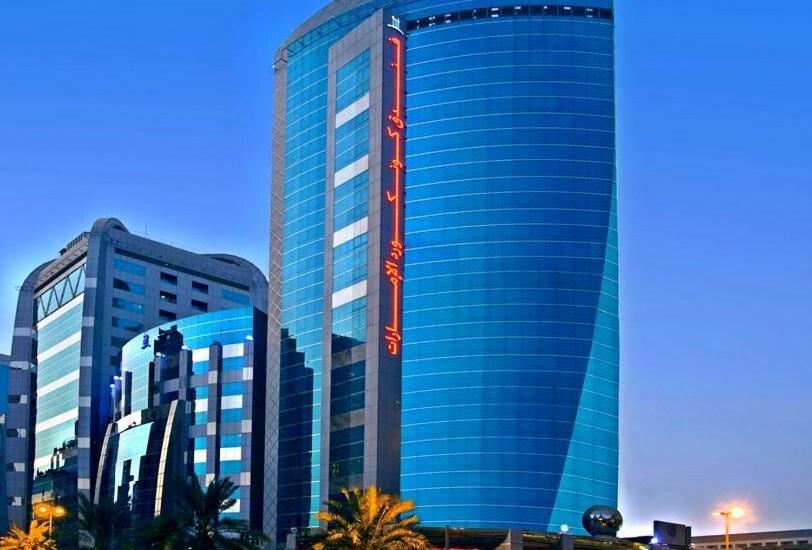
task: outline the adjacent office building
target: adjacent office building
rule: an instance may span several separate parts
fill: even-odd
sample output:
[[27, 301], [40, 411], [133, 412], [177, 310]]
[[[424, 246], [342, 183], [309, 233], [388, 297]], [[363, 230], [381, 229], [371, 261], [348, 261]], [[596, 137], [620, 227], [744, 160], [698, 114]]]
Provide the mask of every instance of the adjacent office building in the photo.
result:
[[252, 306], [197, 315], [156, 327], [135, 337], [123, 347], [122, 374], [111, 387], [111, 398], [116, 404], [115, 421], [109, 424], [103, 442], [94, 497], [97, 503], [122, 502], [128, 505], [133, 526], [159, 515], [170, 515], [177, 509], [174, 501], [179, 483], [196, 474], [203, 488], [215, 478], [229, 478], [238, 487], [234, 494], [235, 504], [220, 516], [247, 520], [256, 530], [261, 528], [263, 484], [265, 409], [265, 372], [267, 317]]
[[282, 538], [291, 528], [314, 526], [320, 503], [342, 486], [375, 484], [416, 501], [424, 525], [553, 531], [566, 522], [579, 535], [581, 514], [592, 504], [616, 505], [618, 466], [618, 296], [614, 76], [614, 14], [611, 0], [558, 4], [523, 2], [509, 6], [485, 0], [336, 0], [301, 25], [276, 53], [275, 77], [268, 383], [269, 426], [266, 447], [280, 456], [266, 471], [267, 500], [273, 504], [264, 529]]
[[[812, 550], [812, 529], [796, 530], [741, 533], [731, 534], [729, 550], [735, 550], [749, 548], [768, 548], [774, 550]], [[693, 537], [693, 547], [697, 550], [726, 550], [724, 534]]]
[[[7, 403], [5, 398], [0, 399], [0, 463], [5, 464], [6, 460], [5, 444], [6, 438], [6, 413]], [[10, 356], [4, 354], [0, 354], [0, 397], [8, 394], [8, 377], [10, 360]], [[6, 480], [0, 476], [0, 502], [5, 502], [7, 499]], [[0, 528], [7, 525], [7, 507], [0, 505]]]
[[79, 493], [92, 497], [100, 449], [115, 408], [110, 385], [120, 383], [122, 346], [147, 328], [206, 312], [250, 305], [265, 312], [267, 304], [267, 281], [259, 269], [243, 259], [223, 254], [200, 255], [131, 234], [117, 219], [101, 219], [61, 250], [58, 257], [35, 269], [20, 288], [11, 353], [7, 421], [7, 462], [8, 522], [26, 524], [33, 502], [57, 500], [72, 509]]

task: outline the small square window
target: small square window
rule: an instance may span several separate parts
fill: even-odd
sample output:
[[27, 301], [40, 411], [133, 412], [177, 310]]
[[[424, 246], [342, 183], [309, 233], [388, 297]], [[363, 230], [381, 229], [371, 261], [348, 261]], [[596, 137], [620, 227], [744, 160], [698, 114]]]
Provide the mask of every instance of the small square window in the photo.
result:
[[161, 320], [166, 321], [172, 321], [176, 320], [177, 316], [176, 313], [165, 310], [159, 310], [159, 316]]
[[118, 278], [113, 278], [113, 285], [115, 289], [121, 290], [137, 294], [144, 295], [145, 293], [145, 288], [144, 286], [129, 282]]
[[192, 308], [198, 311], [205, 312], [209, 311], [208, 310], [208, 304], [205, 302], [192, 299], [191, 304]]
[[175, 275], [162, 272], [161, 271], [160, 277], [161, 281], [174, 285], [177, 285], [178, 279], [179, 278]]
[[160, 295], [161, 301], [172, 304], [177, 304], [177, 296], [176, 294], [161, 290]]
[[201, 283], [193, 280], [192, 284], [192, 288], [193, 290], [201, 293], [208, 294], [209, 290], [209, 288], [207, 284]]

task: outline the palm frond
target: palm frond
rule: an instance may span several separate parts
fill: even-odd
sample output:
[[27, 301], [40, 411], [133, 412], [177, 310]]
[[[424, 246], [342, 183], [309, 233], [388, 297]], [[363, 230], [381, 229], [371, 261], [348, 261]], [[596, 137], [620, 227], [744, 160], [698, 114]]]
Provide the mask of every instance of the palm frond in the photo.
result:
[[317, 518], [327, 524], [328, 530], [314, 546], [314, 550], [376, 550], [384, 548], [388, 550], [427, 550], [431, 548], [426, 538], [421, 534], [412, 529], [420, 521], [416, 515], [404, 515], [414, 510], [415, 506], [412, 501], [401, 501], [398, 497], [384, 493], [373, 485], [364, 490], [353, 488], [341, 489], [341, 498], [325, 502], [325, 509], [317, 514]]
[[171, 519], [161, 518], [156, 519], [148, 531], [152, 534], [144, 539], [151, 547], [232, 550], [255, 550], [270, 539], [263, 534], [252, 530], [248, 522], [238, 519], [220, 517], [222, 513], [232, 507], [236, 501], [232, 496], [238, 487], [228, 478], [217, 478], [211, 481], [204, 490], [195, 475], [180, 488], [177, 509]]

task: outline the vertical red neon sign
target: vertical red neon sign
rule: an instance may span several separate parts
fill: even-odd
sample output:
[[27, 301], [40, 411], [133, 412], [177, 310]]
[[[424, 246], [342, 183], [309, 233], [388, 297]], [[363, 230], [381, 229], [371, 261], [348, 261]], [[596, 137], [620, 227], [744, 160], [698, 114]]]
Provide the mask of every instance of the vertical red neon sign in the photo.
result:
[[402, 224], [404, 164], [403, 151], [405, 125], [403, 109], [403, 83], [404, 69], [403, 65], [404, 43], [401, 37], [394, 36], [387, 39], [393, 50], [393, 60], [389, 66], [393, 73], [394, 87], [394, 97], [393, 106], [386, 123], [387, 136], [391, 140], [393, 153], [389, 165], [392, 172], [392, 186], [385, 192], [386, 201], [390, 204], [393, 224], [393, 234], [384, 263], [384, 274], [391, 286], [391, 320], [385, 327], [385, 337], [388, 353], [393, 356], [399, 355], [401, 350], [402, 332], [400, 321], [401, 313], [400, 309], [402, 296], [404, 247], [402, 232]]

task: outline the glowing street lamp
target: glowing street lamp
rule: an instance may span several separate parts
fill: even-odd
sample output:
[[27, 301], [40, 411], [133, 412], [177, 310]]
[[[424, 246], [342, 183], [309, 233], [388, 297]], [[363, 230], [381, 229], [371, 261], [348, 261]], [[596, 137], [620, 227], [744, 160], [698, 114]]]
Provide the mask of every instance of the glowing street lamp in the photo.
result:
[[726, 509], [714, 512], [714, 515], [718, 517], [723, 517], [725, 520], [725, 549], [730, 550], [730, 531], [731, 521], [735, 519], [743, 519], [746, 515], [746, 511], [741, 507], [737, 506], [733, 506]]
[[52, 505], [47, 503], [41, 503], [34, 506], [35, 515], [37, 515], [43, 519], [48, 519], [49, 523], [49, 537], [51, 537], [53, 532], [53, 524], [54, 518], [61, 519], [67, 515], [67, 510], [63, 506], [56, 504]]

